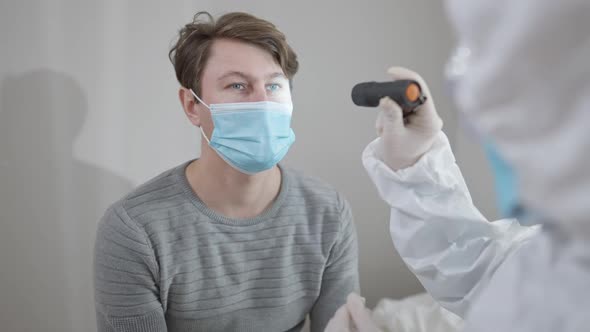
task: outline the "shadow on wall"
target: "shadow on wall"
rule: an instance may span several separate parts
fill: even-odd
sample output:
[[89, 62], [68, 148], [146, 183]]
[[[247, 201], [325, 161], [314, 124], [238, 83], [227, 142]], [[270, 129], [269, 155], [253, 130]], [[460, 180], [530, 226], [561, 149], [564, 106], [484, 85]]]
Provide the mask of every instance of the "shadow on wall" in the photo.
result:
[[0, 262], [0, 331], [95, 331], [92, 279], [92, 256], [96, 225], [107, 206], [133, 188], [131, 182], [108, 171], [75, 159], [72, 154], [73, 144], [83, 125], [88, 109], [85, 93], [73, 78], [65, 74], [46, 69], [41, 69], [5, 77], [1, 80], [0, 138]]

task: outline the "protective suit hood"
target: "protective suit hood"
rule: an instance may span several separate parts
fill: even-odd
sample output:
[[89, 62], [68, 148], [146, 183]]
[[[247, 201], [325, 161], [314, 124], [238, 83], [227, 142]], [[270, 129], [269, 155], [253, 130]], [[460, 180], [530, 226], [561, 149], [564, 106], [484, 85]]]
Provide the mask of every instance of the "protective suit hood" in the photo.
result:
[[446, 0], [447, 10], [461, 46], [469, 50], [464, 64], [465, 72], [453, 83], [455, 100], [462, 114], [478, 132], [492, 140], [503, 157], [514, 169], [519, 181], [519, 190], [524, 204], [550, 220], [561, 225], [571, 233], [590, 237], [590, 122], [590, 3], [585, 0], [550, 1], [546, 0], [498, 1]]

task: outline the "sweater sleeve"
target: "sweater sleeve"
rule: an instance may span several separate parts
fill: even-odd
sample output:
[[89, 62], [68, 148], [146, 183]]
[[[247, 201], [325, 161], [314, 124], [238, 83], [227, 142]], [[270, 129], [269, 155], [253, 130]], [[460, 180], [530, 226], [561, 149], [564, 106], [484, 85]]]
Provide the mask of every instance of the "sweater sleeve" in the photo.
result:
[[158, 269], [153, 250], [149, 242], [145, 231], [129, 218], [123, 208], [118, 204], [107, 211], [98, 226], [94, 254], [94, 281], [95, 303], [98, 332], [116, 332], [120, 331], [133, 332], [166, 332], [167, 328], [162, 305], [159, 298], [158, 275]]

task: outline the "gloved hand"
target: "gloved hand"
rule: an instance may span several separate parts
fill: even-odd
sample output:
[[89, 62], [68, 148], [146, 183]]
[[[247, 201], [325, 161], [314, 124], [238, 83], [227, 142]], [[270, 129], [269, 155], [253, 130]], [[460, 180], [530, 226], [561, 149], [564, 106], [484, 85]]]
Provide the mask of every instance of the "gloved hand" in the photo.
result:
[[355, 293], [350, 293], [347, 299], [347, 303], [338, 309], [333, 317], [328, 323], [324, 331], [325, 332], [351, 332], [355, 331], [362, 332], [381, 332], [381, 331], [374, 322], [370, 311], [365, 307], [363, 299]]
[[427, 98], [425, 103], [416, 108], [414, 112], [404, 119], [402, 110], [398, 104], [388, 97], [381, 98], [380, 105], [380, 111], [376, 123], [377, 132], [381, 139], [380, 158], [394, 171], [411, 166], [417, 162], [420, 157], [430, 149], [442, 127], [443, 123], [436, 111], [433, 100], [427, 85], [417, 73], [401, 67], [391, 67], [388, 71], [394, 80], [407, 79], [415, 80], [420, 84], [423, 93]]

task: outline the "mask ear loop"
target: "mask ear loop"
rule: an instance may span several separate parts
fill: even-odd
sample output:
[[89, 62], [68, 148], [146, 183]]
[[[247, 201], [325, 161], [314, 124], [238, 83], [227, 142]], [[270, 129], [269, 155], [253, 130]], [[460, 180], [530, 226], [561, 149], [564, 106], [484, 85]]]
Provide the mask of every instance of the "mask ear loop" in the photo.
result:
[[[206, 107], [209, 109], [210, 109], [209, 105], [208, 105], [204, 102], [196, 95], [192, 89], [190, 89], [190, 91], [195, 98]], [[205, 134], [203, 130], [202, 126], [199, 126], [202, 136], [203, 136], [209, 145], [210, 145], [210, 141], [208, 137]]]
[[207, 142], [210, 146], [210, 141], [205, 134], [201, 126], [199, 127], [201, 132], [201, 133], [203, 137]]
[[207, 107], [209, 109], [210, 109], [209, 105], [208, 105], [199, 98], [191, 88], [190, 91], [195, 98], [201, 103]]

